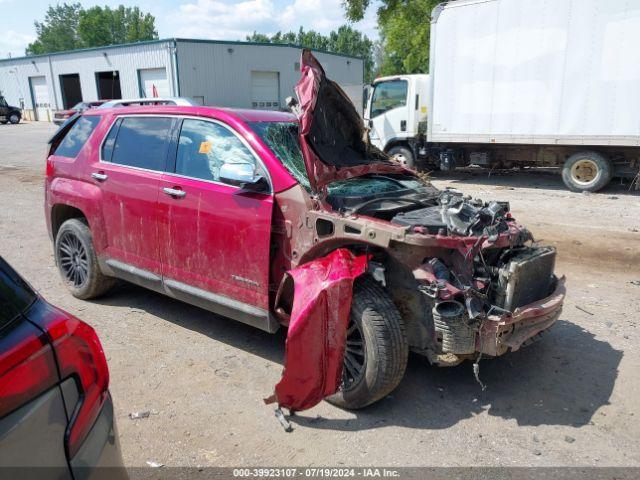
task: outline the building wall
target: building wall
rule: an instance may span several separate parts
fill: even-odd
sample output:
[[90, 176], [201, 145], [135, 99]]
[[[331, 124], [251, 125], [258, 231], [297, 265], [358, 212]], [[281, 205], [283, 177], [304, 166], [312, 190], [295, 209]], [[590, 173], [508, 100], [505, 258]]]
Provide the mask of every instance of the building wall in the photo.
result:
[[0, 90], [10, 104], [19, 106], [22, 99], [28, 116], [33, 108], [29, 81], [30, 77], [45, 76], [52, 110], [63, 109], [63, 104], [59, 74], [79, 74], [83, 100], [90, 101], [98, 99], [96, 73], [104, 71], [119, 71], [122, 98], [136, 98], [140, 96], [139, 92], [138, 69], [165, 67], [170, 84], [173, 90], [173, 78], [171, 74], [171, 56], [170, 47], [174, 42], [168, 41], [118, 47], [99, 48], [27, 58], [0, 60]]
[[[79, 74], [83, 101], [98, 100], [96, 73], [106, 71], [119, 71], [122, 98], [140, 97], [138, 69], [165, 67], [172, 95], [179, 92], [175, 81], [177, 76], [180, 95], [202, 99], [205, 105], [251, 108], [251, 71], [279, 72], [279, 104], [283, 107], [285, 98], [294, 95], [294, 87], [300, 76], [299, 65], [301, 49], [296, 47], [227, 42], [170, 39], [129, 45], [88, 49], [65, 53], [0, 60], [0, 90], [10, 104], [19, 106], [24, 105], [26, 118], [33, 119], [33, 109], [29, 77], [45, 76], [49, 95], [50, 111], [48, 117], [54, 117], [51, 112], [63, 108], [63, 101], [59, 76], [63, 74]], [[323, 53], [315, 53], [330, 77], [335, 80], [349, 92], [360, 92], [363, 81], [363, 60], [355, 58]], [[172, 49], [176, 41], [177, 75], [175, 73]]]
[[[301, 52], [300, 48], [286, 46], [241, 44], [198, 41], [178, 40], [177, 49], [180, 92], [181, 96], [204, 97], [204, 105], [244, 108], [251, 108], [251, 71], [278, 71], [280, 79], [280, 106], [284, 105], [285, 97], [294, 96], [294, 87], [300, 77], [299, 65]], [[343, 86], [360, 86], [360, 91], [363, 84], [363, 59], [315, 52], [314, 53], [322, 64], [328, 76]]]

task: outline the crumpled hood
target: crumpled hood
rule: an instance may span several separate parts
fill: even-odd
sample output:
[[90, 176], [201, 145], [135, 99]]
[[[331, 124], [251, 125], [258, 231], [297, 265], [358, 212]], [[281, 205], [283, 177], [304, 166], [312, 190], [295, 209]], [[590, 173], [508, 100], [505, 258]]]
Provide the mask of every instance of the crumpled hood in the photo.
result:
[[310, 51], [305, 49], [301, 57], [301, 78], [295, 88], [300, 105], [299, 113], [299, 131], [301, 148], [311, 188], [315, 193], [323, 193], [328, 183], [371, 173], [408, 173], [405, 168], [391, 162], [387, 156], [370, 144], [362, 121], [350, 99], [338, 85], [327, 78], [323, 68]]

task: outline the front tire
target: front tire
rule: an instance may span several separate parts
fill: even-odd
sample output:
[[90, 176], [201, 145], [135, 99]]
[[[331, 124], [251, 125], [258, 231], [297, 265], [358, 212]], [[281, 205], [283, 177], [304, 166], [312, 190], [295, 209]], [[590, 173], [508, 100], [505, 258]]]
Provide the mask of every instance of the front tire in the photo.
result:
[[395, 146], [388, 150], [388, 155], [390, 156], [399, 163], [407, 168], [412, 169], [415, 167], [415, 160], [414, 155], [410, 148], [403, 146]]
[[16, 114], [13, 114], [9, 116], [9, 122], [12, 124], [18, 124], [20, 121], [20, 116]]
[[55, 259], [62, 278], [72, 295], [80, 299], [89, 299], [97, 297], [107, 292], [116, 283], [114, 279], [103, 274], [100, 269], [93, 244], [91, 232], [86, 222], [80, 219], [71, 219], [64, 222], [59, 229], [55, 241]]
[[572, 154], [565, 162], [562, 171], [562, 177], [565, 184], [571, 191], [578, 192], [588, 191], [589, 192], [595, 192], [605, 187], [610, 181], [613, 175], [613, 169], [609, 160], [599, 153], [592, 151], [585, 151]]
[[407, 363], [409, 350], [403, 321], [397, 309], [382, 286], [367, 275], [357, 279], [354, 285], [352, 304], [347, 336], [342, 382], [338, 392], [326, 398], [328, 402], [339, 407], [349, 409], [357, 409], [365, 407], [383, 398], [390, 393], [398, 386], [404, 375]]

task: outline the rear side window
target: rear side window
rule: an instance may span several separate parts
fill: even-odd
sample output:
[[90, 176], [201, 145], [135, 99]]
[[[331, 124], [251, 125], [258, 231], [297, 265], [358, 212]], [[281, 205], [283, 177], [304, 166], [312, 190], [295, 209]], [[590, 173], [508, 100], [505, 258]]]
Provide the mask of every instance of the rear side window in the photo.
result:
[[0, 257], [0, 332], [8, 325], [35, 300], [36, 295], [26, 282]]
[[80, 117], [70, 129], [66, 135], [59, 144], [54, 153], [54, 155], [72, 158], [76, 157], [92, 133], [99, 122], [101, 117], [97, 116], [89, 116], [87, 117]]
[[151, 170], [163, 171], [165, 167], [167, 150], [172, 122], [172, 118], [162, 117], [126, 117], [121, 119], [119, 127], [115, 124], [110, 132], [105, 143], [109, 141], [113, 131], [117, 129], [112, 151], [110, 146], [105, 145], [107, 151], [103, 150], [103, 159], [108, 160], [104, 154], [110, 154], [112, 163]]

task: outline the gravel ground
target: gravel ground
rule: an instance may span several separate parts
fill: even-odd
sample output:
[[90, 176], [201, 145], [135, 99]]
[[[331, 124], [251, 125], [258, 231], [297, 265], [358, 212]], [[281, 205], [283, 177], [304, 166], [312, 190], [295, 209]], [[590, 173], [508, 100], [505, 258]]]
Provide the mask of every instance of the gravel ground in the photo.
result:
[[[639, 349], [640, 293], [640, 278], [640, 196], [618, 185], [598, 194], [585, 195], [566, 192], [558, 176], [529, 172], [514, 174], [458, 173], [433, 180], [438, 187], [453, 186], [477, 197], [510, 200], [514, 215], [534, 232], [537, 239], [559, 246], [558, 272], [567, 276], [568, 298], [560, 321], [541, 342], [521, 351], [481, 364], [481, 378], [489, 387], [482, 393], [468, 365], [438, 370], [419, 356], [411, 356], [406, 377], [394, 394], [364, 411], [348, 412], [324, 403], [293, 418], [294, 433], [285, 433], [261, 398], [269, 395], [280, 376], [285, 334], [271, 335], [131, 285], [123, 285], [107, 297], [91, 302], [76, 300], [64, 289], [55, 268], [43, 214], [43, 183], [45, 144], [54, 126], [34, 123], [0, 127], [1, 255], [20, 271], [48, 300], [87, 321], [97, 329], [109, 360], [112, 391], [126, 466], [144, 466], [148, 460], [176, 466], [382, 466], [640, 466], [640, 353]], [[152, 410], [148, 419], [130, 420], [129, 412]]]

